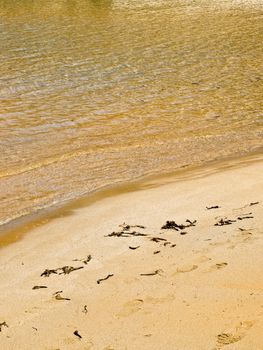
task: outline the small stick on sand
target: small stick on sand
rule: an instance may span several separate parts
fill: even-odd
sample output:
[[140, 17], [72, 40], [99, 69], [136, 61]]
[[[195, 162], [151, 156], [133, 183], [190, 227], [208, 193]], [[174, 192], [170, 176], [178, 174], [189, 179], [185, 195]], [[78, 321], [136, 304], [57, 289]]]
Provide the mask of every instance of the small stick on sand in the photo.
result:
[[41, 286], [43, 285], [39, 286], [35, 286], [31, 289], [35, 290], [40, 289], [47, 288], [47, 286]]
[[157, 237], [152, 237], [154, 238], [150, 238], [150, 240], [157, 243], [161, 241], [166, 241], [168, 240], [163, 238]]
[[158, 269], [158, 270], [153, 271], [155, 272], [147, 273], [142, 273], [139, 275], [144, 276], [153, 276], [158, 274], [163, 270]]
[[216, 206], [206, 207], [207, 210], [216, 209], [220, 208], [217, 204]]
[[129, 249], [134, 250], [138, 249], [140, 246], [135, 247], [129, 246]]
[[236, 219], [240, 220], [254, 218], [252, 215], [251, 211], [250, 213], [244, 214], [243, 214]]
[[115, 275], [111, 274], [109, 274], [107, 277], [103, 278], [97, 280], [97, 284], [100, 284], [101, 282], [106, 280]]
[[77, 329], [76, 332], [75, 330], [73, 334], [79, 338], [80, 339], [83, 337], [78, 333]]

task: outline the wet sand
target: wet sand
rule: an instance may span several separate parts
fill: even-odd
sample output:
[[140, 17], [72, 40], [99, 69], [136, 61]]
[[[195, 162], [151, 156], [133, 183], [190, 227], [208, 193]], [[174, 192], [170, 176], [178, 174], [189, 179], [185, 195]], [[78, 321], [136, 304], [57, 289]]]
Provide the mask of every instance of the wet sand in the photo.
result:
[[99, 200], [88, 206], [72, 209], [71, 214], [56, 218], [32, 229], [20, 240], [1, 249], [0, 266], [1, 275], [0, 298], [0, 349], [19, 349], [23, 350], [36, 349], [50, 350], [75, 349], [135, 349], [212, 350], [219, 349], [258, 350], [262, 348], [263, 319], [263, 303], [262, 250], [263, 246], [262, 215], [262, 184], [263, 162], [258, 160], [239, 167], [200, 173], [196, 176], [166, 183], [155, 187], [150, 184], [139, 191], [128, 192]]

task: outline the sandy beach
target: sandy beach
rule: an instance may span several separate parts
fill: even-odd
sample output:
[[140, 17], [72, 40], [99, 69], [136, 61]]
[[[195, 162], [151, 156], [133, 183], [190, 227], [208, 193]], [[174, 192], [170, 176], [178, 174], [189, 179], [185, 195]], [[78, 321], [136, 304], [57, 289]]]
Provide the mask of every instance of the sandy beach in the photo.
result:
[[263, 279], [262, 182], [263, 164], [262, 160], [249, 159], [238, 166], [224, 166], [195, 171], [183, 177], [171, 177], [164, 180], [146, 182], [140, 189], [101, 199], [87, 206], [73, 207], [61, 216], [31, 228], [20, 240], [1, 248], [0, 267], [1, 280], [0, 291], [0, 348], [6, 350], [16, 349], [25, 350], [70, 350], [91, 349], [118, 350], [129, 349], [214, 350], [218, 349], [263, 350]]

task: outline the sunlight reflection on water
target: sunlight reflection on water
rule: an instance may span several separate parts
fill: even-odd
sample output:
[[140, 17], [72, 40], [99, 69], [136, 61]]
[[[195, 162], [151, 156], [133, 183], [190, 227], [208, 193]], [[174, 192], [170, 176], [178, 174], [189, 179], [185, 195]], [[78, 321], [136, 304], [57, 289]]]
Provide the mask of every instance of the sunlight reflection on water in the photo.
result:
[[195, 164], [237, 153], [246, 153], [261, 145], [262, 97], [263, 33], [262, 8], [238, 6], [232, 2], [158, 1], [65, 0], [40, 2], [35, 0], [28, 1], [0, 0], [0, 149], [1, 153], [0, 162], [0, 221], [2, 222], [58, 201], [76, 196], [119, 181], [129, 180], [143, 175], [170, 171], [186, 164]]

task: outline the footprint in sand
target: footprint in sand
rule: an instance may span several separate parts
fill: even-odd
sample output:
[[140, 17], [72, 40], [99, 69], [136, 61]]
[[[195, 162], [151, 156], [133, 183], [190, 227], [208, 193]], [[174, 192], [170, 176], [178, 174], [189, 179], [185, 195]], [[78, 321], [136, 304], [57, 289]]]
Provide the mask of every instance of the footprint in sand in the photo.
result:
[[217, 336], [217, 343], [220, 345], [226, 345], [237, 342], [237, 341], [241, 340], [242, 337], [238, 335], [234, 335], [230, 333], [222, 333]]
[[[66, 346], [67, 349], [69, 345], [70, 346], [79, 342], [81, 340], [77, 338], [76, 338], [74, 334], [74, 338], [68, 338], [64, 339], [64, 343]], [[93, 345], [92, 341], [86, 340], [85, 342], [85, 346], [81, 349], [86, 350], [90, 350], [92, 349], [94, 345]]]
[[210, 257], [203, 255], [199, 257], [198, 258], [196, 261], [196, 262], [201, 263], [206, 263], [208, 261], [212, 260]]
[[134, 300], [128, 301], [128, 302], [124, 304], [122, 310], [116, 315], [121, 316], [122, 316], [126, 317], [141, 310], [143, 302], [143, 300], [141, 299], [136, 299]]
[[231, 245], [227, 248], [233, 249], [240, 244], [249, 243], [260, 238], [254, 236], [252, 232], [249, 232], [252, 230], [248, 230], [240, 228], [238, 229], [240, 230], [239, 232], [236, 236], [236, 241]]
[[210, 267], [209, 271], [219, 270], [227, 266], [229, 264], [225, 262], [221, 262], [223, 263], [218, 263]]
[[144, 297], [144, 300], [140, 299], [137, 299], [129, 301], [124, 304], [122, 310], [116, 315], [119, 316], [126, 317], [141, 310], [144, 305], [144, 310], [146, 313], [145, 309], [157, 304], [160, 304], [171, 301], [174, 299], [174, 295], [168, 295], [168, 296], [156, 298], [157, 297], [148, 296]]
[[176, 271], [173, 275], [175, 275], [179, 273], [185, 273], [190, 272], [197, 269], [198, 267], [198, 265], [188, 264], [190, 265], [181, 266], [183, 267], [178, 267]]
[[172, 295], [168, 295], [168, 296], [157, 298], [149, 296], [145, 297], [144, 302], [151, 305], [158, 304], [160, 304], [174, 300], [174, 296]]
[[213, 247], [217, 247], [226, 245], [231, 243], [231, 239], [226, 239], [228, 240], [214, 242], [210, 243], [209, 242], [209, 246]]
[[247, 331], [253, 326], [255, 322], [253, 321], [243, 321], [245, 322], [240, 322], [240, 324], [235, 328], [235, 332], [229, 333], [222, 333], [218, 335], [217, 336], [217, 342], [219, 346], [222, 346], [231, 344], [239, 341], [246, 335], [246, 331]]

